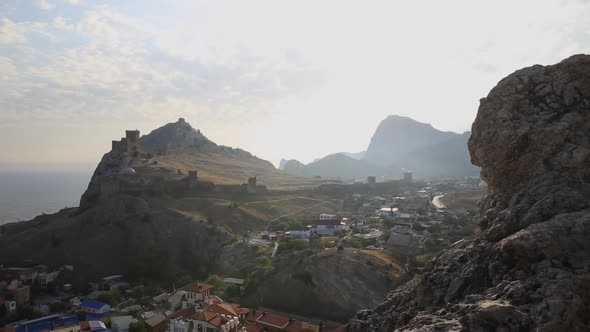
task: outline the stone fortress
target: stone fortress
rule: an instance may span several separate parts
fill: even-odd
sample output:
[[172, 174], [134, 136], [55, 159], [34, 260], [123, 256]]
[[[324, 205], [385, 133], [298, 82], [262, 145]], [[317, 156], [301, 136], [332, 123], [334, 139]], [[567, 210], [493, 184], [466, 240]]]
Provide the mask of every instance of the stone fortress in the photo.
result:
[[[135, 161], [147, 160], [152, 158], [152, 153], [142, 148], [140, 142], [140, 130], [126, 130], [126, 136], [118, 140], [113, 140], [111, 150], [105, 157], [107, 169], [97, 170], [98, 179], [98, 198], [107, 198], [120, 193], [134, 195], [159, 195], [164, 193], [173, 194], [192, 192], [211, 192], [257, 194], [269, 192], [266, 186], [257, 184], [257, 176], [249, 177], [246, 184], [219, 184], [198, 179], [198, 170], [189, 170], [186, 177], [181, 170], [176, 170], [176, 174], [171, 176], [164, 174], [153, 174], [153, 172], [141, 172], [132, 167]], [[138, 170], [146, 166], [140, 166]], [[151, 162], [155, 164], [156, 160]]]

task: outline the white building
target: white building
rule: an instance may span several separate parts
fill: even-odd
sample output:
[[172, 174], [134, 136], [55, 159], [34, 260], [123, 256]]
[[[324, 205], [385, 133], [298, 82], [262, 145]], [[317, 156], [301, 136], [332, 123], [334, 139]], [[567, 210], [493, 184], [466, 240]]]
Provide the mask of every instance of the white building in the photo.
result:
[[319, 220], [323, 220], [321, 221], [328, 220], [340, 220], [340, 216], [333, 214], [328, 214], [324, 213], [319, 215]]
[[211, 290], [214, 286], [204, 283], [199, 282], [195, 282], [187, 285], [181, 288], [180, 287], [180, 291], [184, 291], [186, 299], [182, 303], [183, 308], [195, 307], [200, 307], [203, 302], [208, 299]]
[[398, 208], [392, 207], [383, 207], [378, 210], [376, 210], [376, 214], [380, 216], [387, 216], [392, 217], [399, 216], [400, 213]]
[[139, 321], [131, 316], [118, 316], [120, 317], [115, 317], [111, 318], [111, 328], [113, 332], [127, 332], [129, 329], [130, 325]]
[[57, 278], [60, 272], [61, 271], [56, 271], [52, 272], [40, 273], [37, 278], [37, 283], [38, 281], [39, 286], [45, 288]]

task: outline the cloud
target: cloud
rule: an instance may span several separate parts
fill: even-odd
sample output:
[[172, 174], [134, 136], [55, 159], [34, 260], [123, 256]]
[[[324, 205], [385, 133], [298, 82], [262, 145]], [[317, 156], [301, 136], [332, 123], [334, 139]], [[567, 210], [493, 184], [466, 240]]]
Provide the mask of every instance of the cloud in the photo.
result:
[[15, 65], [11, 59], [6, 57], [0, 56], [0, 81], [2, 81], [12, 79], [16, 77], [17, 75], [17, 69]]
[[57, 38], [54, 34], [47, 30], [48, 24], [44, 22], [16, 22], [4, 17], [0, 22], [0, 44], [7, 44], [10, 46], [20, 46], [29, 44], [28, 34], [33, 34], [40, 35], [50, 40], [54, 40]]
[[10, 45], [19, 44], [23, 44], [27, 43], [26, 33], [26, 29], [24, 25], [16, 23], [8, 18], [4, 18], [1, 20], [0, 31], [0, 44], [12, 44]]
[[50, 10], [55, 6], [47, 1], [49, 0], [38, 0], [37, 5], [38, 3], [39, 8], [43, 10]]
[[70, 30], [71, 30], [74, 28], [73, 24], [68, 24], [66, 20], [61, 16], [58, 16], [54, 18], [52, 22], [52, 26], [57, 29]]

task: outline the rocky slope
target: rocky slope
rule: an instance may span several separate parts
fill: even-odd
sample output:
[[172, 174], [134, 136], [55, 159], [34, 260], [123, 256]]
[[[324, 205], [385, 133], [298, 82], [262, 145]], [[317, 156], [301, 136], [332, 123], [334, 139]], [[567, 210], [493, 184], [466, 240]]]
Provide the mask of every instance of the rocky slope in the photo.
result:
[[283, 311], [338, 321], [345, 321], [351, 317], [361, 308], [374, 305], [388, 292], [391, 282], [402, 274], [403, 269], [383, 253], [379, 255], [372, 255], [370, 251], [365, 251], [354, 249], [346, 249], [340, 252], [333, 248], [317, 252], [304, 251], [280, 255], [276, 257], [271, 267], [257, 271], [254, 278], [245, 290], [245, 294], [242, 300], [243, 304], [254, 307], [259, 306], [267, 306]]
[[575, 55], [551, 67], [537, 65], [519, 70], [502, 80], [481, 102], [469, 142], [469, 149], [473, 163], [481, 167], [483, 177], [489, 185], [489, 193], [483, 200], [477, 221], [484, 231], [478, 239], [456, 244], [430, 261], [420, 276], [389, 294], [383, 303], [372, 309], [359, 312], [347, 327], [350, 331], [587, 331], [590, 327], [590, 64], [590, 55]]

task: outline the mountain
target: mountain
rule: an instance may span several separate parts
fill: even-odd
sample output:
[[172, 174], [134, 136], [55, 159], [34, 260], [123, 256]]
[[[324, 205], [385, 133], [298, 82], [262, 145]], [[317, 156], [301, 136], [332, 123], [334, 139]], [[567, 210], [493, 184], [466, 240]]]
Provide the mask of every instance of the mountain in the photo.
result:
[[366, 151], [362, 151], [360, 152], [352, 153], [346, 152], [342, 152], [340, 153], [351, 158], [359, 160], [363, 159], [366, 153]]
[[451, 132], [445, 132], [435, 129], [429, 124], [419, 122], [407, 117], [392, 115], [382, 121], [377, 128], [366, 151], [357, 153], [340, 153], [332, 154], [306, 165], [295, 160], [291, 160], [284, 163], [283, 170], [288, 173], [307, 176], [320, 176], [330, 178], [360, 179], [369, 176], [382, 176], [392, 178], [401, 178], [404, 169], [413, 171], [417, 177], [432, 176], [443, 176], [454, 177], [475, 176], [479, 175], [479, 169], [471, 164], [467, 148], [467, 143], [470, 137], [470, 132], [459, 134]]
[[284, 168], [286, 164], [289, 160], [285, 159], [281, 159], [279, 163], [279, 168], [280, 170], [284, 170]]
[[335, 153], [327, 156], [311, 163], [305, 165], [296, 160], [290, 160], [285, 164], [284, 171], [293, 174], [304, 176], [320, 176], [326, 178], [357, 179], [362, 179], [372, 175], [383, 175], [387, 174], [391, 175], [394, 171], [388, 171], [387, 168], [375, 165], [362, 160], [355, 159], [341, 153]]
[[455, 176], [478, 175], [478, 168], [470, 164], [467, 146], [467, 142], [470, 136], [469, 132], [462, 134], [441, 131], [434, 128], [429, 124], [419, 122], [407, 117], [392, 115], [382, 121], [379, 125], [371, 140], [363, 160], [382, 166], [395, 165], [405, 169], [409, 169], [419, 176]]
[[489, 190], [480, 203], [475, 219], [482, 231], [476, 239], [459, 241], [428, 262], [420, 275], [390, 293], [385, 300], [373, 309], [360, 311], [347, 327], [348, 331], [588, 331], [590, 310], [590, 170], [590, 117], [588, 97], [590, 93], [590, 55], [575, 55], [555, 65], [547, 66], [536, 65], [519, 70], [500, 81], [480, 103], [469, 144], [470, 157], [480, 168]]

